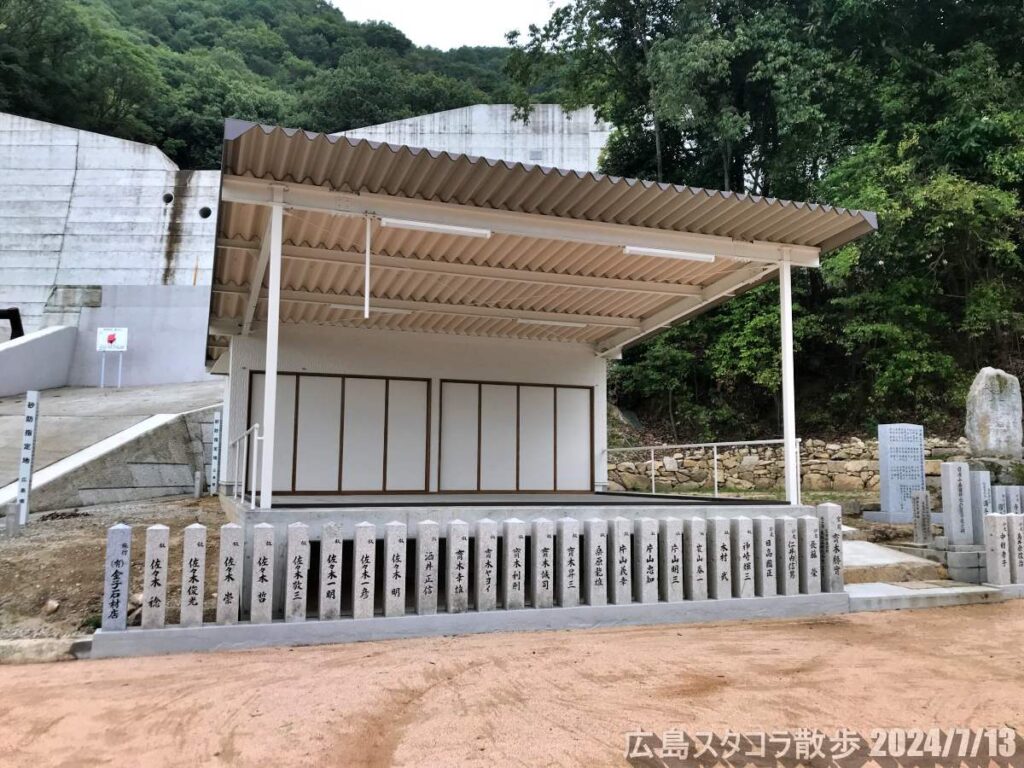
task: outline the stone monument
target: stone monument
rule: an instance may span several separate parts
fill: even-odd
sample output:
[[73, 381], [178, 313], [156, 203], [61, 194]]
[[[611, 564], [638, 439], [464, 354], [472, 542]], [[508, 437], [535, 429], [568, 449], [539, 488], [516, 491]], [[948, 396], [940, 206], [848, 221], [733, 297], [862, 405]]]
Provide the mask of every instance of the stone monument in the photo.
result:
[[878, 428], [881, 512], [866, 511], [863, 517], [874, 522], [895, 523], [912, 523], [911, 499], [914, 492], [925, 489], [924, 449], [923, 426], [911, 424], [881, 424]]
[[979, 372], [971, 386], [967, 400], [966, 436], [975, 457], [1022, 459], [1022, 404], [1020, 384], [1017, 378], [999, 369], [985, 367]]

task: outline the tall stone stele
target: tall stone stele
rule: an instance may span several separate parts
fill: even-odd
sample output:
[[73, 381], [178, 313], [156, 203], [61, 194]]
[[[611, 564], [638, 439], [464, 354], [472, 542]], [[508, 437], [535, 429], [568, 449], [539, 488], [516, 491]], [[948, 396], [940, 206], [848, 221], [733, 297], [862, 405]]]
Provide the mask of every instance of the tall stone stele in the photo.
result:
[[967, 400], [966, 434], [973, 456], [1021, 459], [1022, 455], [1022, 402], [1020, 385], [1017, 378], [999, 369], [985, 367], [979, 372], [971, 386]]

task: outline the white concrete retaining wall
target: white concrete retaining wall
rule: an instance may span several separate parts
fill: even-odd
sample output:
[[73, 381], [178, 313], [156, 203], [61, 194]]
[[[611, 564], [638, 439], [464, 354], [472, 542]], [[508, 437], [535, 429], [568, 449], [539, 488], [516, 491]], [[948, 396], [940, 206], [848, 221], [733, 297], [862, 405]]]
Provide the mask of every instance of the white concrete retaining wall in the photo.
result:
[[66, 326], [55, 326], [29, 333], [19, 338], [0, 343], [0, 396], [20, 394], [32, 389], [39, 390], [64, 386], [68, 383], [71, 364], [77, 334], [76, 329]]
[[[27, 331], [56, 324], [77, 326], [84, 307], [96, 309], [92, 323], [128, 327], [132, 347], [156, 349], [166, 344], [168, 314], [176, 316], [174, 328], [204, 338], [214, 250], [219, 171], [181, 171], [155, 147], [0, 113], [0, 305], [19, 307]], [[203, 355], [171, 344], [157, 369], [146, 359], [125, 360], [125, 385], [197, 380], [205, 375]], [[95, 355], [95, 337], [84, 333], [75, 348], [79, 360]], [[71, 384], [96, 384], [88, 363], [74, 368]], [[144, 299], [165, 310], [149, 314], [139, 311]], [[125, 303], [132, 287], [176, 290], [142, 292]]]
[[500, 160], [587, 172], [597, 172], [599, 155], [610, 135], [611, 124], [596, 121], [593, 109], [588, 107], [567, 113], [558, 104], [539, 104], [534, 106], [528, 122], [514, 120], [514, 107], [510, 104], [481, 104], [340, 132], [344, 136], [397, 145], [405, 145]]

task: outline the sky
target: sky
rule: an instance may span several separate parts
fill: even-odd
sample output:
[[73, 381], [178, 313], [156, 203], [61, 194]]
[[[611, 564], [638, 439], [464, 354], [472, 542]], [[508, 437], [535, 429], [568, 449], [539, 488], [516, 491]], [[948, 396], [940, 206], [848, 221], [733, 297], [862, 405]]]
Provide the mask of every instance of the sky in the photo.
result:
[[542, 25], [550, 16], [553, 5], [562, 4], [553, 0], [331, 0], [350, 21], [376, 20], [389, 22], [419, 46], [431, 46], [443, 50], [464, 45], [475, 46], [506, 46], [505, 32], [517, 28], [525, 35], [530, 23]]

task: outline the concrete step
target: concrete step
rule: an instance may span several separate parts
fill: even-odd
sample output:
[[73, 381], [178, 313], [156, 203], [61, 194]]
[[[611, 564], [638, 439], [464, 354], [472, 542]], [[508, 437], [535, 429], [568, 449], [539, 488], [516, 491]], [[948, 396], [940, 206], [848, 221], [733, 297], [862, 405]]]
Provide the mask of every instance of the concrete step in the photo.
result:
[[887, 583], [881, 582], [848, 584], [845, 590], [850, 597], [850, 612], [933, 608], [958, 605], [1001, 602], [1012, 597], [1012, 592], [988, 585], [975, 585], [941, 579], [922, 581], [910, 581], [899, 583]]
[[843, 544], [844, 561], [847, 584], [859, 584], [881, 582], [895, 583], [902, 582], [940, 580], [948, 578], [945, 566], [939, 563], [885, 546], [865, 541], [853, 541], [845, 540]]

